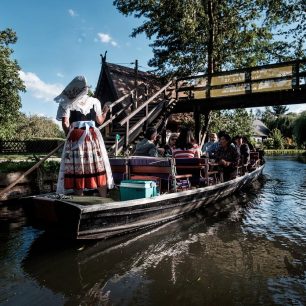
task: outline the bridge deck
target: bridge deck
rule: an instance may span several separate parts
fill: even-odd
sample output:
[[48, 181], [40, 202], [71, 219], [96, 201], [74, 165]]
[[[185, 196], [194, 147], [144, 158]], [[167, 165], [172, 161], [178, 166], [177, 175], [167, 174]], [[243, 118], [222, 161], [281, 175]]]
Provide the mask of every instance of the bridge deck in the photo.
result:
[[172, 112], [191, 112], [196, 110], [202, 112], [209, 110], [257, 107], [277, 105], [284, 105], [306, 103], [306, 60], [288, 62], [236, 70], [225, 72], [217, 73], [210, 75], [201, 75], [178, 79], [176, 82], [176, 93], [178, 102]]

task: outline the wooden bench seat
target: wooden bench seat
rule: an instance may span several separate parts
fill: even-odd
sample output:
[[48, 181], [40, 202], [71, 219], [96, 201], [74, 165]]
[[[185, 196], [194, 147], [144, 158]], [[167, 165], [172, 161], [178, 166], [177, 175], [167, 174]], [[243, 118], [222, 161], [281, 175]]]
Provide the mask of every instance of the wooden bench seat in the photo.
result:
[[175, 161], [177, 172], [179, 174], [188, 172], [192, 174], [192, 178], [191, 181], [193, 185], [200, 185], [198, 186], [207, 185], [211, 185], [217, 183], [218, 179], [220, 176], [220, 172], [213, 169], [213, 165], [210, 164], [208, 158], [176, 158]]
[[133, 156], [128, 158], [111, 158], [110, 163], [115, 183], [119, 184], [123, 179], [152, 180], [156, 181], [158, 186], [160, 187], [161, 192], [170, 191], [186, 190], [191, 188], [190, 179], [193, 175], [188, 173], [177, 175], [175, 167], [171, 158], [164, 158], [137, 156]]
[[161, 191], [173, 191], [186, 190], [191, 188], [190, 180], [193, 174], [186, 173], [179, 176], [176, 172], [175, 166], [171, 158], [160, 158], [138, 156], [134, 156], [129, 159], [129, 171], [131, 177], [135, 176], [139, 177], [141, 176], [145, 177], [150, 176], [156, 176], [160, 178]]

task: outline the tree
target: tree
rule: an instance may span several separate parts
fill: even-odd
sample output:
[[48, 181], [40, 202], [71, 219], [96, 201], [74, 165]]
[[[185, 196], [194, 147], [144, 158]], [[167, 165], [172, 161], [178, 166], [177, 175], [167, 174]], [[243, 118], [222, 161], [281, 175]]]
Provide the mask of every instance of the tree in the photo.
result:
[[0, 32], [0, 139], [7, 139], [11, 137], [14, 133], [16, 125], [16, 117], [18, 116], [21, 105], [21, 100], [19, 95], [19, 91], [25, 91], [25, 87], [23, 82], [19, 76], [20, 68], [16, 60], [10, 58], [13, 51], [9, 46], [9, 44], [14, 44], [17, 40], [16, 34], [12, 29], [7, 29]]
[[290, 113], [290, 114], [278, 116], [279, 117], [274, 117], [274, 119], [269, 121], [268, 126], [270, 130], [271, 130], [275, 128], [279, 129], [284, 137], [288, 137], [291, 138], [293, 137], [293, 133], [294, 123], [297, 116], [298, 115], [294, 113]]
[[265, 107], [264, 111], [261, 112], [261, 118], [259, 118], [271, 131], [274, 127], [275, 128], [274, 124], [276, 117], [275, 117], [271, 108], [272, 107]]
[[56, 123], [50, 118], [43, 116], [34, 115], [30, 116], [26, 116], [25, 114], [20, 114], [17, 124], [16, 128], [18, 132], [15, 136], [15, 139], [23, 140], [27, 140], [35, 138], [64, 138], [64, 133]]
[[212, 117], [210, 127], [210, 131], [218, 133], [219, 131], [224, 130], [231, 136], [233, 137], [240, 134], [249, 138], [252, 134], [253, 130], [252, 123], [254, 119], [253, 115], [248, 113], [245, 109], [237, 109], [232, 111], [227, 110], [221, 111], [212, 111]]
[[290, 109], [286, 106], [280, 105], [274, 105], [276, 106], [272, 106], [273, 112], [274, 115], [278, 117], [278, 116], [283, 115]]
[[275, 129], [273, 129], [271, 135], [271, 137], [273, 141], [273, 148], [276, 149], [283, 149], [284, 147], [284, 139], [280, 131], [281, 130]]
[[[294, 25], [298, 15], [302, 23], [306, 17], [303, 0], [296, 0], [288, 1], [284, 0], [276, 1], [254, 0], [157, 0], [114, 0], [114, 4], [120, 12], [127, 16], [133, 14], [138, 18], [143, 17], [143, 23], [132, 31], [132, 37], [144, 33], [148, 38], [153, 40], [151, 45], [154, 56], [149, 62], [150, 67], [155, 67], [156, 71], [163, 75], [174, 76], [184, 76], [201, 72], [206, 72], [210, 73], [227, 69], [251, 66], [294, 58], [298, 55], [305, 55], [305, 47], [301, 38], [305, 36], [295, 34], [300, 32], [300, 28]], [[291, 36], [291, 41], [286, 37]], [[286, 28], [289, 24], [293, 26]]]
[[294, 123], [293, 133], [296, 139], [297, 144], [300, 146], [306, 146], [306, 132], [305, 134], [306, 128], [306, 111], [304, 111], [298, 116]]

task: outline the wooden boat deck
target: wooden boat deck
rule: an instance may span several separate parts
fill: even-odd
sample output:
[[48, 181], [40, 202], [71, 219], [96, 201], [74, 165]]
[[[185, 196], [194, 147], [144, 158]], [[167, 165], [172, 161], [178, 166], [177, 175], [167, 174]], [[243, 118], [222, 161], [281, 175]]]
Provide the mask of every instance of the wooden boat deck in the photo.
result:
[[112, 198], [108, 197], [106, 198], [98, 196], [90, 195], [92, 196], [77, 196], [73, 195], [68, 199], [66, 200], [72, 203], [79, 204], [79, 205], [88, 206], [98, 204], [102, 204], [111, 203], [117, 201]]

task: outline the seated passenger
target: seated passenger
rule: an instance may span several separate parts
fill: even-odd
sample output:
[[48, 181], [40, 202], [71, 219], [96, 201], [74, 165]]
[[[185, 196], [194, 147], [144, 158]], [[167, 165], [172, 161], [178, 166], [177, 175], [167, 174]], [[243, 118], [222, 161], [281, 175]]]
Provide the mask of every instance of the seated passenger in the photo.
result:
[[240, 159], [239, 153], [235, 147], [231, 145], [231, 137], [227, 134], [223, 134], [220, 139], [220, 146], [217, 151], [215, 155], [215, 159], [222, 168], [224, 181], [227, 181], [236, 177], [237, 173], [237, 168], [239, 161], [239, 157]]
[[220, 140], [221, 136], [222, 136], [227, 133], [223, 130], [222, 130], [218, 132], [217, 137], [218, 141], [211, 145], [207, 151], [208, 155], [208, 156], [210, 159], [214, 159], [215, 157], [215, 155], [220, 146]]
[[205, 155], [209, 156], [210, 149], [214, 147], [211, 147], [217, 144], [218, 147], [218, 138], [216, 133], [211, 133], [209, 136], [209, 141], [204, 144], [202, 148], [202, 153]]
[[157, 132], [156, 128], [152, 127], [149, 127], [146, 131], [144, 137], [145, 138], [138, 143], [137, 142], [136, 149], [133, 155], [136, 156], [148, 156], [157, 157], [158, 155], [158, 149], [155, 143], [157, 136]]
[[236, 135], [234, 139], [235, 139], [235, 144], [237, 149], [240, 154], [241, 164], [244, 165], [249, 163], [250, 161], [250, 149], [247, 143], [243, 142], [243, 137], [240, 135]]
[[250, 150], [251, 151], [255, 151], [255, 148], [254, 147], [250, 142], [246, 136], [243, 136], [242, 139], [244, 144], [245, 142], [248, 146]]
[[164, 147], [164, 155], [165, 157], [169, 157], [172, 156], [172, 153], [176, 146], [176, 142], [178, 137], [178, 134], [174, 133], [172, 133], [169, 138], [168, 142]]
[[176, 158], [189, 158], [200, 157], [200, 151], [199, 147], [195, 142], [195, 140], [192, 131], [188, 128], [184, 127], [180, 129], [180, 134], [177, 139], [176, 143], [176, 147], [173, 151], [172, 157]]

